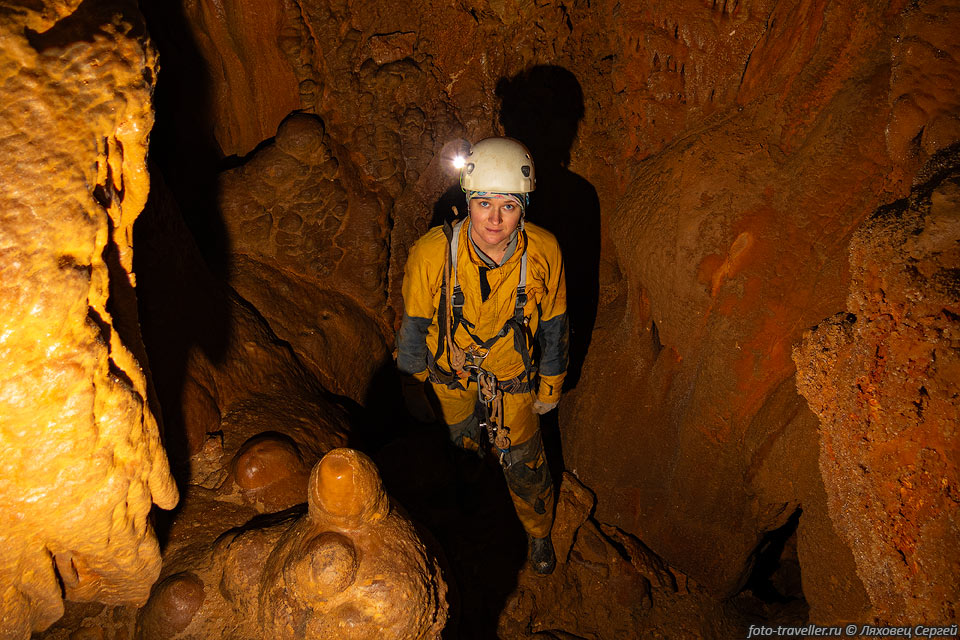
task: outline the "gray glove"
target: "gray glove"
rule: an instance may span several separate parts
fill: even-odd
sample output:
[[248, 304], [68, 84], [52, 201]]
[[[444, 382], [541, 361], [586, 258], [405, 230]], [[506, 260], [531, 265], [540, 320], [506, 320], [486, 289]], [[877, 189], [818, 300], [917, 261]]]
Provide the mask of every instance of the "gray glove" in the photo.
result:
[[545, 403], [537, 399], [532, 406], [532, 411], [536, 414], [543, 415], [554, 409], [559, 405], [559, 401], [551, 403]]

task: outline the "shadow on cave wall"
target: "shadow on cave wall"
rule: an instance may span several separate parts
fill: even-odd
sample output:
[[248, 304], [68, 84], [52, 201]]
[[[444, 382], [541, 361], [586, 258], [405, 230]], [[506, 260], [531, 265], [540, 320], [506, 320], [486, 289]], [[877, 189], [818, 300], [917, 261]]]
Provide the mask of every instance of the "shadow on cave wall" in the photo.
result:
[[230, 249], [224, 221], [217, 204], [217, 176], [221, 169], [223, 154], [214, 134], [212, 84], [207, 65], [192, 33], [182, 3], [170, 3], [154, 0], [142, 0], [141, 5], [151, 37], [159, 50], [161, 66], [154, 98], [156, 121], [151, 136], [150, 157], [158, 166], [181, 208], [181, 212], [211, 271], [222, 281], [226, 281]]
[[[224, 361], [231, 332], [229, 299], [220, 295], [199, 299], [186, 293], [197, 288], [181, 286], [195, 276], [181, 256], [169, 254], [169, 246], [159, 240], [165, 236], [177, 238], [176, 225], [169, 216], [181, 217], [193, 237], [180, 239], [197, 245], [210, 271], [223, 282], [229, 269], [229, 239], [216, 200], [217, 178], [222, 154], [213, 133], [212, 106], [208, 69], [190, 30], [181, 4], [143, 0], [140, 4], [151, 37], [159, 51], [160, 68], [153, 100], [156, 116], [149, 147], [151, 186], [148, 201], [134, 228], [134, 269], [138, 276], [138, 301], [140, 318], [152, 381], [162, 409], [163, 438], [172, 470], [183, 499], [189, 472], [190, 447], [183, 411], [187, 364], [190, 352], [198, 347], [212, 363]], [[158, 512], [157, 533], [163, 543], [173, 512]]]
[[500, 120], [506, 135], [518, 139], [530, 149], [535, 163], [537, 183], [527, 219], [555, 233], [563, 253], [568, 295], [568, 315], [570, 322], [570, 361], [565, 386], [569, 390], [577, 386], [596, 318], [599, 296], [600, 215], [599, 200], [595, 189], [589, 181], [569, 169], [570, 155], [584, 111], [584, 96], [580, 85], [573, 73], [560, 66], [538, 65], [510, 78], [500, 79], [495, 92], [501, 102]]

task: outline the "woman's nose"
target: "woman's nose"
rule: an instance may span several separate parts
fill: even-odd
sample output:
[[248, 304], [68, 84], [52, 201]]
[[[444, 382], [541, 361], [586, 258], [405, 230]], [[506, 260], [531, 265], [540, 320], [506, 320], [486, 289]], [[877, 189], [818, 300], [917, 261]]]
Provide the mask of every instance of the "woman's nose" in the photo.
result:
[[493, 218], [494, 222], [499, 223], [501, 222], [503, 217], [501, 208], [498, 206], [494, 208]]

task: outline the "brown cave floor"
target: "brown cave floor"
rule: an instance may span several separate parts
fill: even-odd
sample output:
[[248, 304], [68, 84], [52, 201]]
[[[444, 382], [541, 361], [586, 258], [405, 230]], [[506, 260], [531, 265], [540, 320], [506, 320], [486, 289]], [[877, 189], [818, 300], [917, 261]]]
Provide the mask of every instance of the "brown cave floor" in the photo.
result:
[[[582, 578], [592, 575], [581, 566], [565, 567], [560, 557], [555, 575], [548, 577], [535, 576], [526, 565], [526, 536], [515, 514], [498, 461], [489, 453], [482, 458], [451, 446], [443, 426], [422, 424], [405, 413], [395, 372], [390, 366], [376, 376], [363, 406], [341, 397], [352, 426], [347, 445], [368, 453], [377, 464], [387, 492], [409, 515], [429, 549], [438, 556], [449, 591], [450, 618], [442, 636], [445, 640], [551, 640], [630, 640], [634, 638], [745, 638], [750, 624], [803, 626], [808, 620], [808, 607], [802, 593], [796, 547], [796, 517], [759, 544], [757, 567], [742, 592], [727, 600], [716, 599], [677, 570], [666, 568], [677, 580], [672, 588], [638, 579], [639, 589], [633, 593], [615, 580], [599, 580], [599, 590], [578, 592]], [[92, 638], [123, 640], [133, 637], [137, 612], [131, 607], [110, 607], [102, 604], [66, 602], [66, 615], [46, 632], [34, 635], [36, 639], [69, 640]], [[157, 531], [165, 546], [175, 549], [191, 542], [181, 539], [186, 528], [168, 527], [178, 519], [196, 523], [192, 532], [212, 541], [220, 531], [218, 514], [196, 515], [199, 488], [186, 486], [180, 506], [173, 512], [158, 512]], [[596, 626], [557, 622], [555, 612], [536, 610], [526, 628], [503, 630], [504, 619], [516, 614], [518, 592], [577, 612], [574, 616], [588, 615], [607, 599], [610, 619]], [[549, 414], [541, 421], [545, 444], [558, 495], [564, 461], [556, 415]], [[607, 534], [612, 528], [599, 524], [603, 545], [629, 563], [631, 552]], [[96, 629], [93, 622], [104, 627], [106, 635], [87, 635]], [[219, 502], [215, 509], [228, 511], [237, 505]], [[613, 565], [600, 570], [616, 575]], [[619, 532], [642, 547], [642, 542]], [[172, 454], [171, 463], [183, 462]]]
[[[372, 455], [378, 465], [388, 493], [407, 510], [428, 542], [439, 546], [444, 574], [450, 588], [450, 620], [443, 637], [448, 640], [487, 640], [505, 637], [496, 628], [523, 576], [526, 589], [550, 578], [535, 577], [526, 566], [526, 536], [515, 514], [499, 464], [490, 452], [481, 457], [450, 446], [443, 425], [425, 425], [406, 415], [398, 397], [395, 402], [375, 403], [377, 417], [368, 415], [361, 419], [362, 423], [386, 425], [359, 435], [366, 442], [354, 444], [376, 451]], [[801, 626], [807, 622], [809, 609], [802, 593], [796, 547], [796, 517], [780, 530], [771, 533], [759, 546], [756, 568], [740, 594], [721, 602], [692, 584], [685, 595], [661, 599], [654, 593], [652, 609], [647, 612], [639, 637], [662, 637], [745, 638], [750, 624]], [[555, 413], [541, 418], [545, 444], [558, 495], [563, 465]], [[531, 632], [529, 638], [575, 640], [582, 637], [567, 630]], [[671, 632], [673, 622], [681, 618], [699, 623], [700, 633]], [[598, 635], [602, 640], [624, 637], [620, 635]]]
[[[519, 634], [497, 629], [515, 602], [510, 597], [520, 589], [544, 598], [550, 597], [549, 581], [561, 572], [546, 578], [534, 576], [526, 566], [526, 537], [515, 515], [499, 464], [490, 453], [481, 458], [450, 446], [442, 426], [421, 424], [404, 413], [399, 395], [384, 390], [367, 410], [354, 404], [353, 423], [358, 427], [350, 436], [350, 446], [369, 452], [380, 470], [386, 490], [418, 526], [423, 542], [438, 555], [449, 590], [450, 618], [442, 637], [446, 640], [477, 640], [535, 638], [561, 640], [655, 638], [745, 638], [750, 624], [803, 626], [808, 620], [808, 606], [802, 595], [796, 549], [795, 521], [762, 543], [756, 571], [742, 592], [725, 602], [715, 599], [677, 571], [669, 570], [684, 581], [676, 591], [654, 588], [650, 606], [631, 605], [614, 610], [625, 613], [622, 620], [610, 620], [609, 631], [589, 632], [566, 628], [529, 629]], [[126, 638], [134, 611], [127, 606], [110, 610], [100, 603], [67, 603], [66, 615], [46, 632], [34, 638], [86, 638], [90, 619], [117, 622], [113, 638]], [[544, 420], [545, 437], [556, 480], [561, 472], [555, 420]], [[608, 595], [612, 601], [638, 602], [650, 595], [614, 592], [613, 586]], [[586, 595], [564, 593], [563, 603], [575, 602], [584, 609], [597, 605]], [[639, 623], [636, 634], [624, 635], [620, 629]], [[630, 554], [609, 538], [605, 540], [626, 557]], [[642, 610], [642, 618], [631, 623], [628, 613]], [[183, 504], [188, 505], [191, 497], [187, 492]]]

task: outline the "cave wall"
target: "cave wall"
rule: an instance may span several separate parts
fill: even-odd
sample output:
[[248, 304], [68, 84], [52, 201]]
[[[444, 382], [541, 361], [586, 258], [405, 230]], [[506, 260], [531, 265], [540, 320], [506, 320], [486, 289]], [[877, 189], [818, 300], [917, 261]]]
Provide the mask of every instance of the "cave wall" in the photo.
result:
[[[460, 136], [473, 140], [501, 130], [525, 138], [505, 108], [504, 81], [532, 85], [530, 70], [547, 66], [568, 71], [581, 98], [558, 175], [595, 190], [598, 209], [549, 210], [563, 228], [574, 229], [563, 250], [577, 256], [576, 232], [596, 228], [599, 254], [586, 275], [599, 306], [596, 316], [573, 330], [591, 345], [578, 381], [560, 411], [566, 465], [599, 494], [598, 517], [629, 531], [718, 595], [732, 595], [744, 584], [763, 534], [782, 526], [800, 509], [801, 560], [811, 575], [839, 575], [809, 597], [827, 608], [811, 612], [825, 620], [858, 616], [866, 605], [852, 559], [827, 514], [823, 480], [806, 452], [815, 439], [816, 420], [796, 391], [790, 351], [805, 329], [842, 308], [849, 278], [846, 249], [855, 228], [875, 208], [904, 194], [926, 159], [959, 138], [954, 3], [939, 0], [851, 5], [823, 0], [665, 3], [563, 2], [395, 6], [307, 0], [253, 14], [231, 1], [216, 15], [202, 2], [183, 4], [187, 32], [206, 62], [217, 145], [223, 156], [247, 154], [293, 107], [321, 118], [327, 143], [372, 198], [369, 215], [390, 221], [389, 261], [378, 276], [386, 304], [379, 310], [370, 294], [360, 301], [388, 324], [395, 321], [400, 276], [407, 249], [435, 216], [429, 207], [453, 181], [441, 166], [444, 144]], [[548, 84], [523, 96], [526, 121], [556, 123], [565, 89]], [[287, 78], [284, 89], [253, 96], [249, 88], [264, 71], [249, 63], [249, 50], [261, 50], [272, 80]], [[279, 219], [265, 233], [280, 234]]]
[[[721, 596], [735, 593], [748, 577], [758, 543], [800, 509], [801, 566], [812, 575], [835, 576], [826, 582], [803, 581], [809, 600], [829, 607], [811, 609], [812, 619], [856, 619], [867, 604], [849, 550], [840, 549], [834, 520], [826, 519], [823, 484], [815, 464], [800, 465], [817, 427], [795, 390], [790, 350], [805, 328], [842, 307], [848, 280], [847, 249], [853, 229], [878, 206], [902, 195], [930, 152], [957, 139], [950, 134], [928, 149], [921, 142], [923, 127], [940, 117], [956, 122], [955, 66], [945, 62], [918, 66], [936, 92], [916, 92], [898, 73], [929, 48], [950, 47], [946, 31], [958, 15], [949, 6], [929, 4], [911, 8], [876, 3], [855, 8], [834, 3], [797, 2], [770, 7], [763, 31], [743, 58], [732, 104], [680, 132], [667, 146], [639, 164], [615, 207], [605, 216], [623, 280], [602, 293], [611, 303], [601, 307], [581, 383], [560, 413], [568, 466], [599, 493], [598, 516], [637, 534], [658, 553]], [[894, 105], [919, 104], [936, 101], [913, 112], [924, 115], [907, 126]], [[743, 16], [760, 7], [739, 4]]]
[[169, 510], [179, 501], [155, 419], [156, 402], [144, 370], [143, 345], [139, 333], [132, 267], [132, 227], [146, 200], [149, 184], [145, 158], [153, 116], [150, 97], [157, 70], [156, 56], [136, 8], [125, 2], [90, 3], [65, 2], [36, 7], [29, 5], [0, 8], [0, 184], [0, 478], [0, 636], [26, 639], [32, 631], [45, 629], [64, 612], [63, 599], [142, 604], [161, 568], [160, 548], [147, 517], [153, 504]]
[[363, 403], [371, 380], [389, 359], [388, 336], [392, 330], [381, 318], [385, 306], [388, 224], [382, 202], [366, 190], [345, 149], [333, 146], [325, 134], [323, 122], [310, 114], [294, 114], [281, 123], [274, 142], [254, 152], [245, 164], [221, 174], [217, 197], [231, 251], [230, 283], [243, 298], [253, 304], [281, 339], [290, 343], [326, 389]]
[[960, 326], [960, 279], [960, 177], [956, 151], [937, 160], [909, 197], [878, 210], [856, 233], [850, 246], [851, 283], [845, 310], [806, 332], [793, 354], [798, 366], [797, 385], [822, 422], [819, 456], [831, 516], [856, 561], [857, 570], [879, 618], [900, 624], [922, 619], [948, 624], [957, 620], [957, 586], [960, 582], [960, 564], [954, 542], [960, 537], [960, 502], [958, 498], [960, 447], [956, 432], [960, 419], [960, 343], [956, 337]]
[[[388, 351], [406, 250], [438, 215], [431, 207], [453, 182], [441, 158], [447, 142], [507, 131], [524, 139], [523, 122], [563, 126], [558, 148], [543, 149], [549, 125], [524, 141], [556, 163], [538, 198], [563, 204], [563, 183], [576, 184], [586, 208], [544, 208], [572, 240], [563, 240], [569, 264], [578, 256], [577, 232], [588, 228], [598, 253], [577, 276], [592, 290], [599, 308], [573, 328], [589, 352], [560, 412], [566, 466], [598, 494], [596, 517], [632, 534], [716, 595], [732, 595], [747, 579], [759, 541], [801, 509], [798, 537], [805, 577], [804, 584], [815, 621], [854, 619], [879, 600], [832, 499], [832, 477], [812, 459], [818, 422], [796, 390], [791, 350], [805, 329], [843, 308], [848, 282], [847, 248], [855, 228], [877, 207], [904, 195], [926, 159], [960, 138], [955, 34], [960, 11], [946, 0], [839, 3], [826, 0], [620, 3], [500, 0], [440, 6], [309, 0], [258, 3], [185, 0], [179, 3], [142, 2], [168, 69], [191, 69], [191, 75], [159, 80], [175, 115], [156, 147], [178, 198], [230, 163], [210, 191], [180, 202], [203, 246], [207, 262], [233, 289], [198, 288], [176, 309], [165, 305], [196, 272], [159, 246], [153, 263], [171, 256], [176, 278], [159, 277], [145, 330], [169, 337], [173, 348], [152, 364], [164, 406], [181, 406], [185, 415], [169, 417], [183, 451], [228, 458], [271, 416], [248, 411], [252, 402], [282, 409], [286, 383], [313, 400], [291, 412], [289, 423], [327, 411], [323, 385], [360, 402]], [[4, 142], [18, 172], [32, 170], [34, 190], [7, 189], [5, 215], [18, 219], [49, 207], [59, 235], [74, 218], [88, 236], [66, 261], [37, 257], [77, 291], [49, 299], [71, 312], [94, 355], [70, 371], [104, 390], [123, 386], [125, 427], [141, 433], [134, 535], [150, 568], [124, 591], [138, 601], [158, 560], [144, 521], [147, 481], [162, 507], [176, 500], [147, 406], [149, 386], [130, 352], [138, 352], [132, 301], [130, 228], [146, 197], [143, 156], [154, 61], [138, 22], [115, 20], [113, 3], [94, 11], [88, 1], [77, 20], [66, 19], [78, 4], [3, 9], [5, 92], [50, 91], [37, 101], [4, 100]], [[26, 628], [43, 626], [58, 615], [52, 569], [45, 571], [44, 603], [31, 610], [14, 590], [3, 594]], [[372, 344], [371, 366], [345, 374], [337, 352]], [[192, 340], [176, 336], [193, 303], [206, 310]], [[204, 449], [223, 425], [239, 424], [219, 450]], [[43, 236], [32, 229], [4, 244], [20, 248]], [[20, 297], [55, 288], [8, 286], [6, 295]], [[48, 345], [18, 331], [36, 354]], [[105, 103], [96, 88], [105, 76], [112, 84]], [[88, 307], [103, 321], [95, 328], [86, 321]], [[502, 111], [519, 91], [519, 111]], [[12, 251], [9, 269], [28, 264]], [[49, 175], [63, 197], [49, 198]], [[110, 376], [109, 360], [127, 377]], [[334, 441], [309, 449], [317, 457]], [[533, 69], [548, 71], [537, 87]], [[78, 597], [106, 598], [80, 589]]]
[[[377, 470], [365, 455], [344, 447], [363, 431], [347, 401], [324, 386], [325, 380], [271, 329], [264, 315], [209, 269], [164, 178], [154, 173], [149, 199], [136, 225], [137, 302], [156, 389], [164, 408], [165, 442], [183, 499], [176, 510], [157, 519], [163, 542], [163, 567], [142, 607], [67, 603], [64, 616], [39, 637], [55, 640], [91, 637], [115, 640], [129, 638], [258, 637], [324, 637], [436, 637], [446, 620], [445, 582], [437, 571], [434, 548], [428, 550], [411, 524], [384, 493]], [[328, 513], [306, 513], [304, 501], [314, 503], [324, 493]], [[342, 460], [320, 473], [322, 457]], [[337, 363], [322, 359], [317, 364], [323, 372]]]

